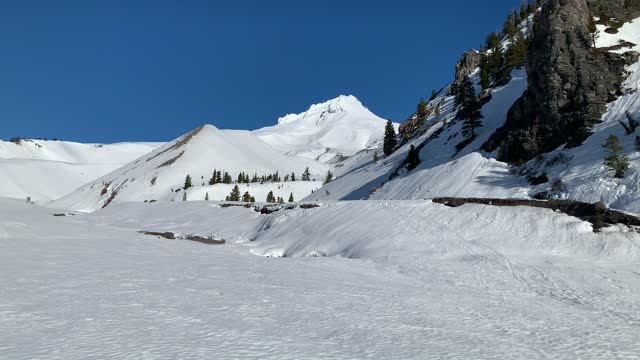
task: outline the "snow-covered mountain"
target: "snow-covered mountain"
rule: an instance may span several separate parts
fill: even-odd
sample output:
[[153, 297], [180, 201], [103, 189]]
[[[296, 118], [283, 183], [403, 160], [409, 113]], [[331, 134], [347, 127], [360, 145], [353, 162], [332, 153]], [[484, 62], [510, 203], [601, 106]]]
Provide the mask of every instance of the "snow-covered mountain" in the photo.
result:
[[129, 143], [107, 144], [86, 144], [62, 141], [19, 139], [12, 142], [0, 141], [0, 197], [10, 197], [24, 199], [29, 196], [35, 201], [47, 201], [55, 199], [67, 194], [84, 184], [108, 173], [145, 154], [162, 145], [162, 143]]
[[[311, 180], [321, 179], [330, 167], [315, 161], [282, 154], [248, 131], [234, 130], [220, 130], [210, 124], [196, 129], [177, 139], [98, 179], [83, 186], [53, 203], [55, 207], [86, 211], [96, 210], [113, 202], [156, 200], [182, 200], [185, 195], [182, 189], [187, 175], [191, 176], [194, 187], [187, 191], [187, 199], [191, 198], [193, 192], [195, 199], [204, 200], [208, 192], [210, 200], [223, 200], [230, 192], [227, 184], [208, 185], [214, 170], [228, 172], [235, 181], [241, 172], [250, 175], [266, 176], [278, 172], [281, 177], [294, 172], [298, 180], [307, 166], [311, 172]], [[285, 187], [282, 183], [247, 184], [247, 190], [259, 201], [263, 201], [269, 191], [274, 191], [274, 195], [286, 198], [292, 193], [296, 199], [302, 198], [321, 185], [318, 181], [302, 181], [298, 184]]]
[[287, 154], [304, 157], [324, 162], [337, 162], [362, 150], [375, 147], [379, 144], [383, 137], [386, 120], [379, 117], [366, 108], [356, 97], [343, 95], [323, 103], [313, 105], [305, 112], [298, 114], [290, 114], [278, 119], [277, 125], [253, 131], [256, 135], [276, 149]]

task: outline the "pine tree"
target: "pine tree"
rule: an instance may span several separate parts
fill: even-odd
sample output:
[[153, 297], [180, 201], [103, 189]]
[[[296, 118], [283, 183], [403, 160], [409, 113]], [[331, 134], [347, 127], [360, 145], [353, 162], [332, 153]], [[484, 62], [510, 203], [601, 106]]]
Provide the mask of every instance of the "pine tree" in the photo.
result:
[[374, 150], [373, 160], [376, 164], [377, 163], [379, 159], [378, 150], [376, 150], [378, 149]]
[[310, 181], [310, 172], [308, 166], [303, 173], [302, 176], [302, 181]]
[[423, 98], [421, 98], [417, 106], [417, 110], [416, 112], [418, 119], [420, 122], [424, 122], [427, 116], [427, 105]]
[[463, 121], [462, 132], [463, 136], [467, 139], [472, 139], [476, 137], [476, 129], [482, 126], [482, 120], [483, 116], [481, 113], [481, 109], [480, 104], [477, 99], [473, 99], [467, 106], [466, 110], [467, 118]]
[[333, 173], [329, 170], [327, 173], [326, 178], [325, 176], [324, 184], [327, 184], [333, 180]]
[[240, 194], [240, 190], [238, 186], [239, 185], [235, 185], [231, 192], [229, 196], [229, 201], [240, 201], [241, 197]]
[[391, 120], [388, 120], [385, 127], [385, 131], [383, 147], [383, 151], [386, 156], [392, 154], [397, 144], [396, 138], [396, 134], [395, 129]]
[[192, 180], [190, 175], [187, 175], [185, 179], [185, 180], [184, 184], [183, 189], [186, 190], [194, 185], [192, 185]]
[[605, 158], [605, 164], [609, 170], [614, 172], [614, 178], [624, 178], [625, 174], [629, 167], [630, 163], [629, 158], [623, 155], [624, 147], [621, 145], [618, 137], [612, 134], [608, 138], [603, 146], [608, 152], [608, 154]]
[[291, 174], [291, 181], [296, 181], [295, 173], [293, 171]]
[[482, 120], [483, 116], [481, 112], [481, 105], [475, 93], [475, 90], [468, 76], [461, 85], [459, 91], [459, 96], [455, 99], [460, 102], [461, 108], [458, 115], [460, 118], [464, 119], [462, 130], [463, 136], [468, 139], [473, 139], [476, 135], [476, 129], [482, 126]]
[[209, 181], [209, 185], [213, 185], [216, 184], [216, 176], [217, 172], [214, 168], [213, 174]]
[[242, 202], [251, 202], [251, 196], [247, 190], [243, 195], [242, 198]]
[[233, 181], [231, 175], [229, 173], [225, 172], [223, 178], [222, 182], [226, 184], [231, 184]]
[[255, 203], [255, 197], [254, 196], [250, 196], [250, 201], [251, 203]]
[[284, 204], [285, 202], [283, 198], [282, 197], [278, 197], [278, 201], [276, 201], [280, 204]]
[[494, 32], [492, 32], [487, 36], [486, 43], [486, 48], [490, 50], [497, 50], [500, 45], [502, 40], [499, 34]]
[[216, 175], [216, 184], [221, 183], [222, 183], [222, 172], [220, 171], [218, 171]]
[[209, 201], [209, 196], [208, 191], [205, 196], [205, 201]]
[[270, 191], [267, 196], [266, 201], [268, 203], [275, 203], [276, 201], [276, 197], [275, 199], [274, 195], [272, 191]]
[[517, 34], [513, 40], [512, 44], [507, 53], [507, 65], [511, 67], [519, 67], [523, 65], [527, 56], [529, 49], [529, 42], [519, 30]]
[[288, 201], [289, 203], [293, 203], [294, 201], [293, 193], [291, 191]]
[[419, 157], [419, 151], [413, 146], [415, 145], [411, 145], [406, 159], [407, 166], [406, 166], [409, 171], [411, 171], [417, 167], [421, 162], [420, 158]]

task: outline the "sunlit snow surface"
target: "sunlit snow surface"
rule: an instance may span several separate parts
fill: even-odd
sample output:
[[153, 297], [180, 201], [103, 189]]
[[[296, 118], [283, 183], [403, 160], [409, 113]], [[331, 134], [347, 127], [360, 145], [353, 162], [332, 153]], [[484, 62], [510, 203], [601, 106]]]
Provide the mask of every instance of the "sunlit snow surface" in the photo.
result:
[[[54, 211], [16, 201], [0, 200], [0, 358], [5, 359], [249, 359], [424, 359], [435, 358], [462, 359], [573, 359], [636, 358], [640, 352], [640, 236], [617, 227], [595, 235], [589, 224], [550, 210], [469, 206], [454, 209], [424, 201], [382, 201], [327, 203], [318, 209], [295, 209], [264, 216], [245, 208], [221, 208], [212, 203], [194, 202], [117, 204], [91, 214], [63, 217], [50, 216]], [[165, 240], [136, 233], [139, 229], [223, 237], [230, 242], [219, 247], [181, 240]]]

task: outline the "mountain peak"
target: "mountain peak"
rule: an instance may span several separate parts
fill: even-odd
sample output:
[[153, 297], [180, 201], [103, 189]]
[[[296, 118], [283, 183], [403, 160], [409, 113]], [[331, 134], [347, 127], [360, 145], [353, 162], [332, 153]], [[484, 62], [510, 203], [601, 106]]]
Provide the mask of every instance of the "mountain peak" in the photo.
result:
[[323, 114], [327, 113], [330, 114], [339, 112], [360, 111], [363, 109], [367, 110], [356, 97], [352, 95], [339, 95], [338, 97], [318, 104], [311, 105], [307, 111], [297, 114], [288, 114], [278, 119], [277, 124], [286, 124], [302, 119], [310, 117], [316, 114]]

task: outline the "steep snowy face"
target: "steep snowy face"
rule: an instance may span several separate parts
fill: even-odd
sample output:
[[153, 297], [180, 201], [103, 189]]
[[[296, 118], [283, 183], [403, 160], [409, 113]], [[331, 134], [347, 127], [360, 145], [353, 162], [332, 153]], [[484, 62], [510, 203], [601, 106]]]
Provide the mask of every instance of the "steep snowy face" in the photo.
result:
[[86, 183], [94, 180], [159, 147], [163, 143], [129, 143], [107, 144], [85, 144], [73, 142], [24, 139], [18, 141], [10, 142], [0, 141], [0, 197], [23, 198], [29, 197], [35, 201], [49, 201], [65, 195]]
[[383, 139], [385, 122], [387, 121], [370, 112], [355, 96], [340, 96], [332, 100], [319, 104], [313, 105], [305, 112], [298, 114], [290, 114], [278, 119], [278, 125], [261, 129], [254, 131], [254, 134], [273, 147], [283, 153], [318, 160], [325, 163], [345, 157], [351, 156], [362, 150], [376, 146]]
[[[226, 172], [235, 180], [241, 172], [251, 176], [255, 174], [265, 176], [278, 172], [282, 176], [294, 172], [299, 180], [304, 170], [308, 167], [311, 173], [311, 180], [321, 178], [329, 167], [314, 161], [281, 154], [248, 131], [230, 130], [220, 130], [211, 125], [206, 125], [196, 129], [142, 157], [82, 187], [53, 203], [55, 207], [84, 211], [92, 211], [116, 202], [155, 200], [182, 200], [186, 194], [182, 191], [187, 174], [191, 177], [193, 186], [189, 191], [208, 186], [214, 170]], [[319, 183], [309, 180], [305, 189], [295, 188], [302, 193], [294, 193], [295, 199], [310, 194], [314, 186], [319, 188]], [[211, 190], [209, 200], [224, 200], [223, 193]], [[205, 194], [197, 200], [204, 200]], [[273, 183], [274, 189], [279, 186]], [[214, 198], [216, 194], [222, 198]], [[255, 184], [256, 189], [261, 184]]]

